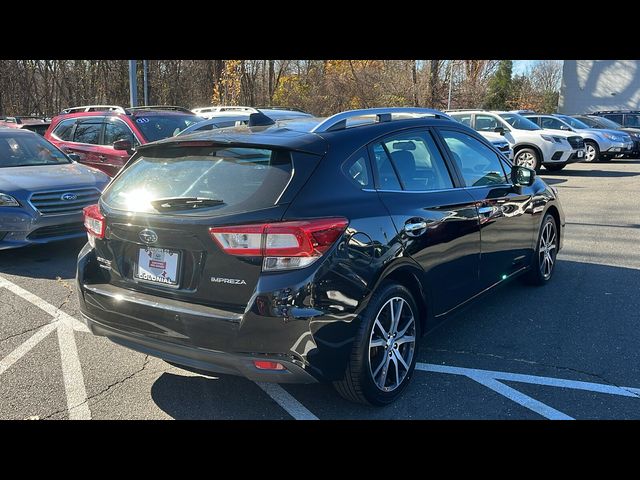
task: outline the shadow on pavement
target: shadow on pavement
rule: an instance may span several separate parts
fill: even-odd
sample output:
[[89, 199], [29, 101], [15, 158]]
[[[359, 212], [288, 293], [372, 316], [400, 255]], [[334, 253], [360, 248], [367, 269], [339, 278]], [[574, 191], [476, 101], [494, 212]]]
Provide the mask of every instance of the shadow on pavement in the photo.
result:
[[86, 242], [86, 239], [76, 239], [42, 245], [35, 245], [9, 250], [0, 250], [0, 273], [5, 273], [27, 277], [45, 279], [55, 279], [59, 277], [63, 279], [75, 278], [77, 255]]
[[640, 172], [609, 171], [607, 170], [569, 170], [565, 169], [558, 172], [551, 172], [547, 171], [545, 175], [564, 177], [564, 176], [571, 177], [597, 177], [610, 178], [627, 177], [640, 176]]
[[[640, 269], [627, 268], [561, 260], [553, 280], [543, 288], [530, 287], [516, 280], [479, 299], [430, 330], [421, 341], [418, 361], [523, 373], [552, 375], [556, 377], [635, 386], [640, 384], [640, 371], [629, 366], [640, 364], [640, 331], [637, 327], [640, 309]], [[319, 418], [530, 418], [531, 412], [498, 395], [488, 394], [487, 389], [462, 378], [419, 372], [401, 399], [390, 407], [376, 408], [353, 404], [342, 399], [326, 384], [282, 386]], [[287, 414], [273, 403], [265, 400], [265, 393], [250, 381], [232, 376], [222, 376], [218, 379], [182, 376], [164, 373], [152, 387], [152, 397], [160, 408], [174, 418], [272, 418]], [[616, 418], [615, 408], [604, 400], [601, 407], [607, 411], [608, 418]], [[562, 400], [567, 393], [558, 388], [552, 393]], [[583, 418], [598, 415], [584, 407]], [[620, 417], [628, 415], [621, 410]]]
[[272, 419], [289, 418], [287, 414], [276, 405], [256, 384], [242, 377], [212, 374], [212, 377], [179, 375], [167, 372], [162, 374], [152, 386], [151, 395], [157, 406], [174, 419]]

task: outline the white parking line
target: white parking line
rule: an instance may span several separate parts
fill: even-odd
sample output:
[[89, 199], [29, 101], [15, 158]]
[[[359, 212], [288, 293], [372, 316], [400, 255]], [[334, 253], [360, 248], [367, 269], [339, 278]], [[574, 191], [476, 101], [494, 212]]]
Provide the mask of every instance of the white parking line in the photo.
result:
[[58, 320], [69, 325], [76, 331], [89, 332], [88, 327], [80, 321], [47, 302], [41, 298], [4, 278], [0, 275], [0, 288], [4, 288], [39, 308], [53, 317], [52, 323], [53, 322]]
[[91, 420], [91, 415], [87, 401], [87, 397], [84, 380], [73, 329], [64, 324], [59, 324], [58, 329], [58, 339], [61, 356], [62, 370], [69, 415], [70, 420]]
[[279, 385], [278, 384], [263, 382], [254, 382], [266, 393], [288, 413], [296, 420], [318, 420], [318, 418], [303, 405]]
[[13, 365], [17, 361], [25, 355], [58, 326], [54, 322], [43, 326], [24, 342], [15, 349], [8, 355], [0, 361], [0, 375]]
[[575, 419], [533, 398], [528, 396], [517, 390], [494, 379], [483, 376], [477, 377], [469, 377], [477, 382], [521, 405], [531, 410], [548, 419], [555, 420], [573, 420]]
[[4, 288], [41, 309], [53, 317], [51, 323], [44, 326], [7, 356], [0, 363], [0, 375], [27, 353], [53, 330], [57, 328], [59, 348], [61, 357], [62, 371], [68, 410], [70, 419], [84, 420], [92, 418], [87, 401], [86, 390], [81, 366], [74, 335], [74, 330], [89, 332], [87, 327], [76, 319], [50, 304], [34, 294], [0, 276], [0, 288]]
[[636, 398], [640, 399], [640, 389], [633, 387], [621, 387], [613, 385], [579, 381], [557, 378], [478, 369], [423, 363], [418, 362], [415, 369], [424, 371], [465, 376], [491, 389], [517, 403], [549, 419], [571, 419], [573, 418], [500, 382], [499, 380], [579, 390]]

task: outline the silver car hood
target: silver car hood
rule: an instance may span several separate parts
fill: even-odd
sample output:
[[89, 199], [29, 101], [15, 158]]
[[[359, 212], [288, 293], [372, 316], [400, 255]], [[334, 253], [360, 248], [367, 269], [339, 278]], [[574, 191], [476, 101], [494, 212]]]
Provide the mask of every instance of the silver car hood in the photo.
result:
[[26, 191], [59, 190], [63, 189], [95, 186], [101, 189], [109, 182], [110, 178], [101, 171], [76, 163], [67, 164], [14, 167], [6, 167], [0, 168], [0, 192], [11, 194], [11, 192]]

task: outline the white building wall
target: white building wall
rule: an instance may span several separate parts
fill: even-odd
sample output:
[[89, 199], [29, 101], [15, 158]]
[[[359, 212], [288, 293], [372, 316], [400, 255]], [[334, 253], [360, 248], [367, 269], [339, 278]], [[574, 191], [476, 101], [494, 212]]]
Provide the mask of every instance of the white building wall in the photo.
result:
[[574, 114], [588, 113], [597, 110], [629, 109], [634, 110], [640, 110], [640, 60], [565, 60], [563, 67], [563, 76], [558, 108], [559, 113]]

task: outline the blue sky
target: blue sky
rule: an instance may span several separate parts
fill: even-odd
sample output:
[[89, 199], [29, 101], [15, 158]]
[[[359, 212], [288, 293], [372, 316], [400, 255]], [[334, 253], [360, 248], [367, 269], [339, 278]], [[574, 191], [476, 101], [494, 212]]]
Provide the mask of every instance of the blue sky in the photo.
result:
[[522, 74], [532, 66], [540, 60], [513, 60], [513, 74], [516, 75], [520, 75]]

